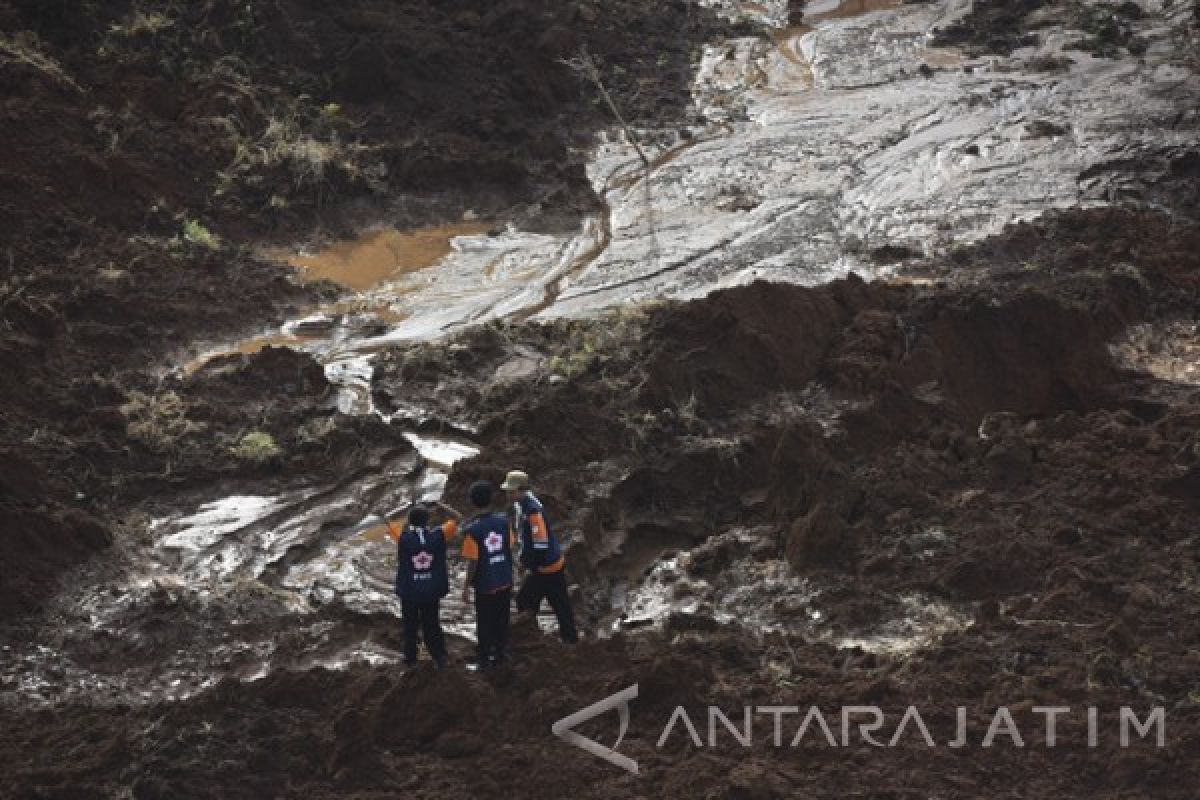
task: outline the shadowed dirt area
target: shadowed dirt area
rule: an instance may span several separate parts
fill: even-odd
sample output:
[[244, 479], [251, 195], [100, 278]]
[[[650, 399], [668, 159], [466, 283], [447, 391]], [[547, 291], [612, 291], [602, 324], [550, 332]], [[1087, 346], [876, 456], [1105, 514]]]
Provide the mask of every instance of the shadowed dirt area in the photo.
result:
[[[1147, 17], [1147, 10], [1137, 2], [1056, 3], [1051, 0], [976, 0], [964, 17], [937, 33], [935, 40], [939, 46], [962, 46], [970, 51], [995, 54], [1008, 54], [1017, 48], [1035, 47], [1041, 42], [1040, 31], [1055, 21], [1065, 20], [1082, 35], [1070, 44], [1069, 49], [1106, 58], [1117, 58], [1125, 55], [1144, 56], [1148, 45], [1131, 30], [1131, 23]], [[1043, 70], [1063, 69], [1069, 62], [1051, 58], [1040, 61]], [[1194, 7], [1193, 16], [1200, 21], [1200, 7]]]

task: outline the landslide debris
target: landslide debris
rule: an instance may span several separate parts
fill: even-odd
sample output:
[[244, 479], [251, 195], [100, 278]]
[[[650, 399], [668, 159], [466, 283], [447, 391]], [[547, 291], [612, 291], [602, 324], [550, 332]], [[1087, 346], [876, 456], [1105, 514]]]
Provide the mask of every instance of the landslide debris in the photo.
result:
[[[562, 62], [585, 43], [632, 123], [671, 131], [686, 120], [693, 48], [729, 27], [693, 4], [457, 0], [453, 3], [359, 0], [347, 3], [121, 0], [75, 3], [5, 0], [0, 3], [0, 131], [0, 363], [8, 377], [0, 388], [0, 447], [22, 455], [0, 469], [21, 476], [30, 463], [49, 477], [39, 482], [7, 477], [0, 507], [10, 522], [0, 540], [0, 571], [17, 577], [0, 585], [0, 619], [34, 610], [57, 589], [56, 577], [104, 545], [124, 511], [157, 490], [223, 473], [228, 448], [219, 437], [269, 432], [282, 449], [246, 448], [243, 466], [307, 469], [314, 459], [296, 463], [280, 428], [293, 420], [230, 419], [230, 411], [160, 381], [160, 364], [189, 343], [223, 338], [292, 316], [338, 294], [332, 286], [299, 286], [284, 267], [263, 261], [250, 247], [323, 231], [336, 236], [382, 218], [401, 226], [457, 219], [469, 208], [481, 216], [547, 229], [569, 228], [596, 203], [581, 163], [593, 132], [610, 124], [592, 85]], [[75, 535], [63, 515], [84, 515], [104, 533]], [[216, 463], [203, 464], [195, 447], [204, 439]]]

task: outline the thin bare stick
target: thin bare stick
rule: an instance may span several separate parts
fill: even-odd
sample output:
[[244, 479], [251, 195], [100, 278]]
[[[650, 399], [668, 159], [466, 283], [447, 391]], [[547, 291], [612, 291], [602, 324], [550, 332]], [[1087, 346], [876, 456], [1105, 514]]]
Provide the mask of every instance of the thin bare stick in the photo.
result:
[[561, 62], [577, 72], [584, 75], [594, 82], [605, 102], [625, 133], [643, 163], [648, 170], [651, 166], [651, 162], [642, 150], [635, 134], [620, 112], [615, 102], [605, 87], [598, 69], [585, 46], [581, 46], [578, 57]]

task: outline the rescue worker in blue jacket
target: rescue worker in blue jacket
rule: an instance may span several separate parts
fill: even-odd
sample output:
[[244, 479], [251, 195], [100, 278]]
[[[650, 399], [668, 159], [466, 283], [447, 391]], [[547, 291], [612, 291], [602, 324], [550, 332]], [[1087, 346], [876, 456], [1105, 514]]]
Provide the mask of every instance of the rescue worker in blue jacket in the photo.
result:
[[530, 489], [530, 477], [522, 471], [510, 471], [501, 487], [508, 492], [512, 505], [512, 528], [515, 538], [519, 538], [521, 564], [526, 571], [526, 576], [517, 594], [517, 610], [536, 617], [543, 599], [547, 600], [557, 619], [560, 636], [564, 642], [575, 643], [578, 638], [565, 575], [565, 557], [557, 539], [550, 529], [542, 505]]
[[479, 480], [470, 487], [468, 496], [477, 513], [464, 525], [461, 553], [467, 564], [467, 573], [461, 596], [465, 604], [470, 602], [474, 590], [479, 669], [486, 670], [502, 664], [506, 659], [514, 569], [512, 551], [513, 540], [506, 515], [491, 510], [494, 494], [493, 484]]
[[447, 657], [444, 636], [440, 621], [440, 602], [448, 593], [447, 543], [455, 539], [461, 514], [445, 504], [435, 503], [435, 507], [447, 516], [448, 520], [439, 526], [431, 527], [431, 512], [425, 505], [417, 504], [410, 509], [403, 530], [395, 523], [388, 521], [388, 534], [396, 542], [398, 559], [395, 590], [401, 601], [402, 611], [404, 664], [411, 666], [417, 662], [419, 632], [437, 668], [444, 668]]

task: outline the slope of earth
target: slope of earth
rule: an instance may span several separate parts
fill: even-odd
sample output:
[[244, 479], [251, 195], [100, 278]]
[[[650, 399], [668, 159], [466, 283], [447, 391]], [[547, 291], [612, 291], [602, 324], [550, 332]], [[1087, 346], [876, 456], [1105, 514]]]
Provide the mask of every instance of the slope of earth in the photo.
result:
[[[610, 124], [590, 84], [562, 61], [586, 43], [633, 123], [672, 126], [687, 113], [690, 50], [728, 26], [700, 9], [632, 0], [615, 4], [464, 1], [437, 4], [359, 0], [350, 3], [108, 0], [76, 4], [8, 0], [0, 3], [0, 129], [5, 147], [0, 159], [0, 357], [7, 376], [0, 390], [0, 503], [5, 519], [0, 545], [0, 616], [32, 610], [55, 589], [58, 574], [109, 542], [120, 509], [146, 495], [131, 490], [128, 471], [176, 476], [175, 442], [138, 436], [148, 419], [175, 425], [175, 440], [188, 431], [177, 403], [162, 390], [158, 366], [168, 353], [198, 338], [232, 335], [291, 315], [337, 293], [331, 286], [294, 284], [287, 270], [252, 256], [249, 246], [325, 228], [339, 233], [382, 216], [401, 226], [458, 218], [468, 207], [487, 217], [555, 229], [574, 226], [579, 214], [595, 205], [579, 151], [596, 129]], [[257, 428], [251, 419], [231, 436]]]
[[[460, 671], [468, 646], [456, 642], [451, 672], [353, 666], [343, 671], [279, 671], [247, 684], [231, 680], [184, 702], [3, 711], [2, 767], [25, 797], [443, 796], [486, 789], [533, 797], [654, 795], [771, 798], [792, 796], [1189, 797], [1197, 779], [1200, 712], [1197, 691], [1196, 476], [1200, 463], [1200, 385], [1160, 375], [1160, 363], [1194, 345], [1200, 233], [1159, 216], [1101, 210], [1069, 212], [1015, 227], [958, 255], [971, 281], [868, 284], [853, 278], [815, 289], [756, 283], [696, 301], [627, 310], [598, 320], [486, 326], [438, 344], [414, 345], [383, 356], [375, 398], [383, 408], [415, 396], [437, 399], [442, 420], [476, 428], [480, 456], [456, 464], [446, 493], [456, 500], [469, 480], [519, 464], [529, 468], [570, 546], [570, 569], [592, 638], [569, 650], [520, 627], [513, 668], [486, 679]], [[939, 747], [910, 732], [893, 748], [830, 747], [819, 734], [778, 749], [760, 723], [753, 746], [694, 747], [681, 733], [659, 746], [660, 732], [678, 704], [700, 721], [711, 704], [734, 716], [746, 705], [818, 705], [836, 721], [839, 706], [872, 705], [885, 709], [889, 737], [906, 706], [919, 706]], [[549, 736], [553, 720], [635, 682], [641, 689], [622, 751], [641, 763], [632, 777]], [[1166, 741], [1118, 745], [1116, 710], [1166, 711]], [[1028, 747], [980, 745], [994, 707], [1009, 706]], [[1043, 746], [1043, 706], [1071, 706], [1054, 749]], [[1102, 709], [1099, 744], [1088, 747], [1081, 708]], [[958, 705], [968, 709], [969, 746], [950, 749]], [[1155, 348], [1144, 331], [1169, 323], [1177, 342]], [[168, 627], [180, 610], [164, 607], [159, 622]], [[614, 585], [629, 603], [611, 603]]]

